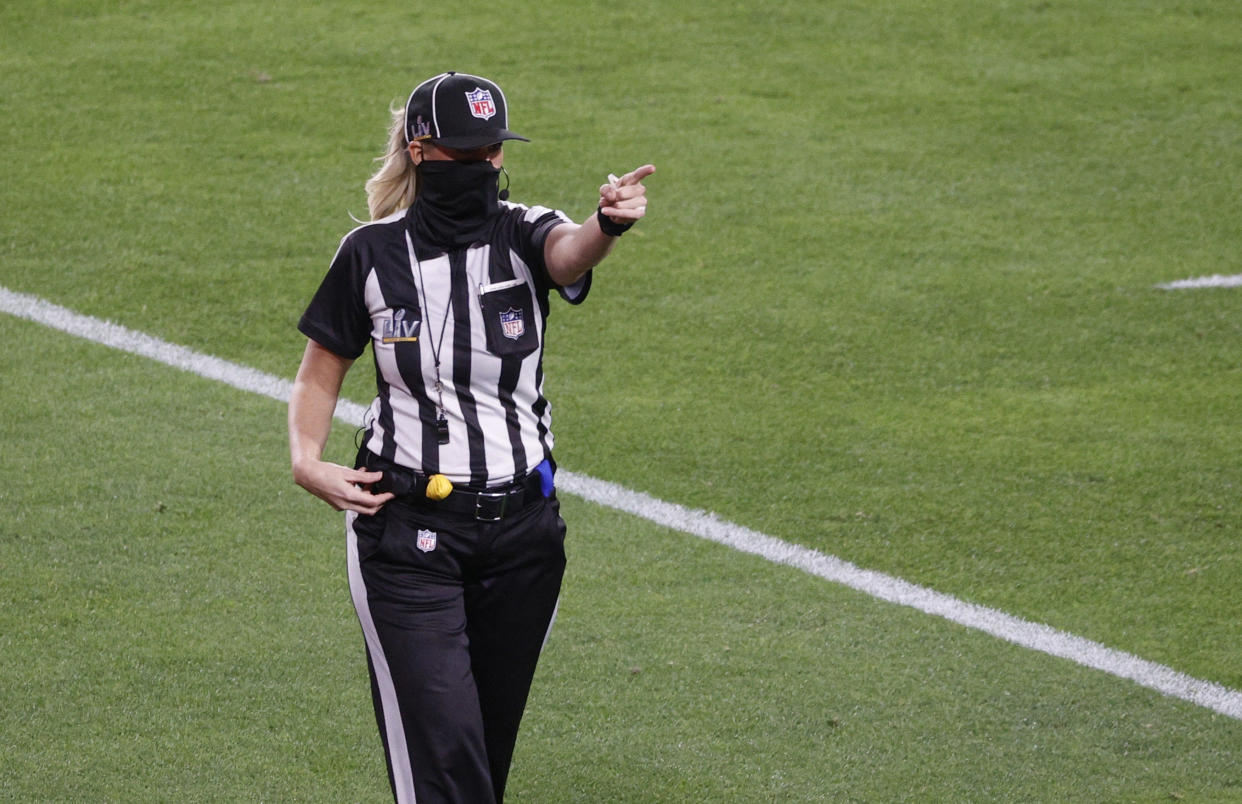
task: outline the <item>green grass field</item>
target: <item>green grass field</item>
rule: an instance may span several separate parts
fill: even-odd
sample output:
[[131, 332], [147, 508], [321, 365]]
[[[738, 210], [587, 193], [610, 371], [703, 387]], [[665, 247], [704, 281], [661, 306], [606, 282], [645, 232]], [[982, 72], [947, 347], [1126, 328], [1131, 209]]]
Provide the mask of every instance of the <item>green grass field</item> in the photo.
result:
[[[383, 145], [388, 106], [432, 73], [451, 68], [495, 77], [511, 102], [513, 128], [534, 140], [506, 149], [514, 199], [587, 215], [604, 176], [652, 161], [650, 213], [599, 270], [587, 305], [554, 309], [547, 366], [561, 465], [1121, 650], [1205, 680], [1242, 690], [1242, 429], [1242, 289], [1158, 290], [1171, 279], [1241, 273], [1242, 6], [1229, 2], [891, 0], [879, 3], [463, 3], [441, 6], [322, 3], [12, 2], [0, 8], [0, 286], [279, 376], [292, 377], [305, 342], [294, 327], [341, 237], [366, 210], [362, 185]], [[348, 597], [340, 516], [291, 484], [282, 404], [0, 314], [0, 574], [0, 798], [18, 801], [387, 801], [358, 627]], [[568, 496], [570, 567], [557, 625], [539, 669], [509, 787], [512, 802], [1079, 801], [1242, 801], [1242, 721]], [[374, 391], [367, 358], [348, 377], [345, 396], [366, 403]], [[338, 426], [329, 455], [349, 461], [353, 433]]]

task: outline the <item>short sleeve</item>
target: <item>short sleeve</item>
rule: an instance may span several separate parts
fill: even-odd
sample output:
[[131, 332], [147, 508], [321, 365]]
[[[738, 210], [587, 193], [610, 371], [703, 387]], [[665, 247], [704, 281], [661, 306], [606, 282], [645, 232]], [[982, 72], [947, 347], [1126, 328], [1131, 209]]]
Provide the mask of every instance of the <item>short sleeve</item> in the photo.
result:
[[588, 272], [571, 286], [563, 287], [555, 284], [548, 273], [545, 258], [545, 247], [548, 235], [557, 226], [571, 222], [570, 218], [561, 211], [536, 206], [526, 210], [522, 220], [520, 240], [524, 247], [521, 253], [523, 260], [531, 267], [537, 279], [544, 288], [556, 288], [562, 297], [571, 304], [579, 304], [584, 301], [590, 288], [592, 272]]
[[358, 258], [353, 238], [346, 236], [337, 251], [324, 278], [299, 322], [298, 329], [309, 338], [338, 355], [352, 360], [360, 356], [370, 340], [372, 324], [365, 302], [366, 271]]

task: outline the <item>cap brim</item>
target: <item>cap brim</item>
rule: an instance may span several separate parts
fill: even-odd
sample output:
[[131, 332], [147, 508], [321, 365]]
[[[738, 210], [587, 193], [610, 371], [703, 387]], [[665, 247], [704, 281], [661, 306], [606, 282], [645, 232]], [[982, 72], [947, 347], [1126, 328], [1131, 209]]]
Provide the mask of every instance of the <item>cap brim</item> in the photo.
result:
[[506, 140], [516, 140], [530, 142], [528, 138], [507, 130], [500, 130], [491, 132], [454, 137], [432, 138], [434, 144], [461, 150], [466, 150], [484, 147]]

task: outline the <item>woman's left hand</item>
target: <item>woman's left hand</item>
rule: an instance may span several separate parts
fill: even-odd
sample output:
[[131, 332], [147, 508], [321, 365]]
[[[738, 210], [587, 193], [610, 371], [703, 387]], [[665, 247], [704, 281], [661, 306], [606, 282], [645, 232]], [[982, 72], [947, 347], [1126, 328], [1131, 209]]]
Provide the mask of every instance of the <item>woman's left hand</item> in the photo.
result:
[[609, 183], [602, 185], [599, 190], [600, 198], [599, 205], [602, 213], [620, 225], [634, 222], [644, 217], [647, 205], [646, 188], [642, 183], [643, 179], [655, 172], [654, 165], [646, 164], [613, 181], [611, 174]]

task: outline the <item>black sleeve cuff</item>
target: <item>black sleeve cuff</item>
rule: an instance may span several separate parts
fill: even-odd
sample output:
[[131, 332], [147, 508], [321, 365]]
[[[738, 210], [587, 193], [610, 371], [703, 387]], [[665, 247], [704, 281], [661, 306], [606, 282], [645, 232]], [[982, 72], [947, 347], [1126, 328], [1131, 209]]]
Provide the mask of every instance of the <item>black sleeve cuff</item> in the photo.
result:
[[362, 355], [366, 347], [365, 343], [359, 348], [353, 347], [342, 342], [334, 335], [316, 324], [304, 316], [299, 322], [298, 328], [300, 332], [323, 347], [343, 358], [351, 360], [355, 360]]

